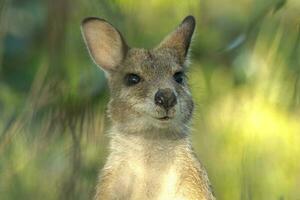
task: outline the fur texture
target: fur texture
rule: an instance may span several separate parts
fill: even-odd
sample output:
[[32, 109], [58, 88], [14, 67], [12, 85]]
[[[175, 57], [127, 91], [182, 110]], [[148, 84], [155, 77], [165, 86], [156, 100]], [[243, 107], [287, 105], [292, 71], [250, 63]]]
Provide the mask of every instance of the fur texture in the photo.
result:
[[[185, 75], [188, 51], [195, 26], [195, 21], [193, 17], [189, 16], [155, 48], [150, 50], [133, 48], [128, 47], [118, 30], [104, 20], [96, 18], [88, 18], [83, 21], [82, 28], [83, 35], [94, 62], [102, 68], [106, 73], [111, 93], [111, 98], [108, 108], [108, 114], [113, 123], [109, 133], [111, 138], [110, 147], [110, 154], [100, 176], [95, 199], [112, 200], [214, 200], [206, 172], [194, 155], [190, 144], [188, 123], [191, 119], [194, 106]], [[176, 104], [169, 109], [164, 108], [156, 103], [154, 99], [156, 92], [161, 89], [169, 89], [176, 97]], [[133, 74], [139, 78], [138, 83], [130, 86], [125, 82], [128, 75]], [[180, 81], [175, 77], [180, 75]]]

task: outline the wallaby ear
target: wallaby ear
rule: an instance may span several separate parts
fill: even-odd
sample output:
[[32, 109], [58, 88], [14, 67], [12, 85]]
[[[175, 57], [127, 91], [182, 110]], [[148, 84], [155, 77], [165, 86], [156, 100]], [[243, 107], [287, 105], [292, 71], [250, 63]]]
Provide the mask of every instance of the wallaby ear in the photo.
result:
[[99, 18], [91, 17], [83, 20], [81, 27], [83, 37], [88, 48], [90, 54], [95, 63], [99, 66], [106, 71], [114, 71], [119, 65], [125, 57], [128, 50], [128, 47], [122, 36], [119, 31], [106, 21]]
[[192, 36], [195, 28], [195, 18], [192, 16], [187, 16], [177, 28], [171, 33], [159, 44], [158, 48], [168, 48], [175, 49], [177, 54], [179, 58], [182, 63], [185, 61], [189, 48], [191, 41]]

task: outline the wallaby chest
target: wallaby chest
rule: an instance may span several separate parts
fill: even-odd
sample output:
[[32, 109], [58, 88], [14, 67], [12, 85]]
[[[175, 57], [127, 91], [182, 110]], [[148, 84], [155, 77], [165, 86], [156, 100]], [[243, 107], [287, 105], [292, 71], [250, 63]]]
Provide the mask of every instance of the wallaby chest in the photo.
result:
[[130, 140], [126, 142], [122, 141], [121, 146], [118, 146], [119, 152], [111, 155], [111, 167], [117, 168], [117, 173], [113, 190], [118, 191], [122, 190], [123, 198], [134, 199], [171, 199], [175, 197], [176, 189], [180, 179], [180, 175], [177, 163], [178, 163], [178, 149], [174, 146], [174, 142], [164, 141], [163, 142], [136, 140]]

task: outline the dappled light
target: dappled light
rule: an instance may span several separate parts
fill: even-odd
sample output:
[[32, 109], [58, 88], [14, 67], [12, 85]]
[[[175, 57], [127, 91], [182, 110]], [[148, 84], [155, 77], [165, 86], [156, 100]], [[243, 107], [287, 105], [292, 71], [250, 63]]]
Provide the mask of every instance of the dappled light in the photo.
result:
[[112, 22], [124, 35], [130, 46], [138, 47], [153, 48], [188, 15], [194, 15], [197, 22], [196, 33], [192, 42], [190, 55], [191, 63], [188, 69], [188, 76], [196, 106], [193, 120], [191, 124], [193, 146], [199, 158], [207, 170], [216, 198], [222, 200], [239, 199], [243, 200], [260, 199], [297, 200], [300, 196], [300, 10], [300, 1], [296, 0], [221, 0], [201, 1], [191, 0], [185, 1], [155, 0], [146, 1], [116, 0], [69, 1], [65, 0], [44, 1], [30, 0], [26, 1], [12, 0], [4, 0], [0, 6], [0, 199], [90, 199], [94, 196], [99, 170], [103, 165], [107, 156], [108, 138], [106, 134], [110, 124], [106, 116], [106, 107], [109, 95], [104, 75], [90, 59], [80, 32], [80, 24], [82, 19], [88, 16], [98, 16]]

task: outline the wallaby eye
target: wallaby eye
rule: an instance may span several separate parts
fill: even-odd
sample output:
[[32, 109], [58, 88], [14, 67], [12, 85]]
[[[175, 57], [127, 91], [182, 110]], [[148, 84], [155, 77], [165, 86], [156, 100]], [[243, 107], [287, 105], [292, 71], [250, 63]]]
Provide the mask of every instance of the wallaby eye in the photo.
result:
[[128, 86], [132, 86], [138, 84], [141, 80], [140, 76], [136, 75], [138, 74], [129, 73], [131, 74], [127, 74], [125, 77], [125, 84]]
[[173, 76], [174, 79], [177, 83], [182, 84], [183, 84], [184, 78], [184, 74], [181, 70], [180, 72], [176, 72]]

